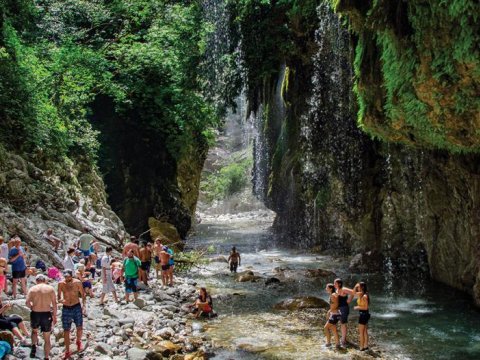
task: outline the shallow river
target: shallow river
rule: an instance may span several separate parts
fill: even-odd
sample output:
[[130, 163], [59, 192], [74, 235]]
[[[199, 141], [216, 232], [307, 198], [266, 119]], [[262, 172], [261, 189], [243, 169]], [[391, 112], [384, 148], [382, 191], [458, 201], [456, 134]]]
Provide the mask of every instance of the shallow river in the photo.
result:
[[[273, 305], [282, 300], [297, 295], [311, 295], [327, 299], [324, 289], [326, 282], [334, 279], [312, 278], [300, 275], [304, 269], [326, 269], [345, 279], [346, 286], [352, 286], [361, 279], [368, 283], [371, 297], [371, 319], [369, 325], [372, 340], [382, 349], [384, 357], [395, 359], [480, 359], [480, 312], [472, 306], [471, 299], [455, 290], [427, 280], [416, 280], [409, 283], [409, 278], [396, 279], [394, 274], [374, 275], [349, 273], [347, 260], [340, 258], [311, 254], [278, 245], [268, 229], [270, 224], [268, 219], [259, 216], [252, 220], [247, 219], [206, 221], [196, 226], [196, 233], [189, 240], [188, 247], [213, 249], [212, 258], [221, 255], [228, 256], [231, 246], [236, 246], [242, 257], [242, 265], [238, 271], [251, 270], [264, 277], [278, 276], [278, 268], [286, 269], [283, 273], [286, 280], [279, 285], [265, 286], [264, 281], [239, 283], [234, 280], [225, 263], [213, 262], [198, 270], [195, 277], [199, 284], [208, 288], [216, 298], [214, 307], [220, 315], [216, 320], [201, 323], [218, 348], [216, 359], [351, 359], [355, 355], [324, 349], [323, 319], [301, 318], [271, 309]], [[350, 326], [356, 326], [356, 313], [351, 305]]]

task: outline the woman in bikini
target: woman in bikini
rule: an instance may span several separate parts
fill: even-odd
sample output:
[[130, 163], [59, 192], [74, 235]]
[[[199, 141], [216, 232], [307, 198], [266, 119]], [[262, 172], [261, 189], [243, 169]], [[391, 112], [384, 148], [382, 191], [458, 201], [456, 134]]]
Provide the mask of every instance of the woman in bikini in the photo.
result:
[[369, 349], [368, 346], [369, 337], [368, 336], [368, 322], [370, 318], [369, 307], [370, 300], [368, 292], [366, 282], [361, 282], [356, 284], [354, 288], [355, 296], [357, 299], [357, 306], [354, 307], [354, 309], [359, 311], [359, 326], [358, 324], [360, 347], [360, 351], [364, 351]]

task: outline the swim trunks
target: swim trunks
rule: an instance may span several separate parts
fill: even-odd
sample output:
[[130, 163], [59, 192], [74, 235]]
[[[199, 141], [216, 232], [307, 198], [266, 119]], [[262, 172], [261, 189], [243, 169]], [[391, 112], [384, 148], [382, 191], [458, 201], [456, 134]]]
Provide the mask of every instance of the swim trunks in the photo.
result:
[[30, 313], [30, 317], [31, 325], [32, 329], [36, 329], [41, 328], [39, 329], [43, 332], [51, 332], [52, 328], [53, 317], [51, 312], [37, 312], [33, 311]]
[[134, 278], [126, 277], [125, 280], [125, 289], [126, 293], [136, 293], [137, 291], [137, 286], [138, 278]]
[[148, 272], [150, 270], [150, 266], [151, 262], [147, 261], [145, 262], [141, 262], [141, 264], [140, 268], [143, 270]]
[[168, 264], [166, 265], [162, 265], [161, 267], [163, 271], [165, 271], [169, 269], [170, 267], [170, 265]]
[[70, 306], [63, 305], [62, 316], [62, 321], [63, 329], [68, 331], [72, 328], [71, 327], [72, 322], [74, 322], [77, 328], [82, 326], [83, 324], [83, 319], [82, 308], [79, 302], [77, 304]]

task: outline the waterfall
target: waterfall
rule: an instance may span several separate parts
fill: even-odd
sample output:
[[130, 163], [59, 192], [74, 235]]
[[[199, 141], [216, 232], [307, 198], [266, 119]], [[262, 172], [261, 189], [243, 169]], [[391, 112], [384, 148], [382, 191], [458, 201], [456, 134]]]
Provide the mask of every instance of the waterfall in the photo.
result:
[[[309, 241], [321, 239], [322, 243], [331, 247], [343, 247], [346, 234], [342, 217], [352, 215], [358, 206], [362, 194], [361, 187], [364, 162], [362, 157], [364, 137], [357, 128], [355, 120], [352, 90], [353, 71], [350, 64], [351, 48], [348, 32], [342, 27], [340, 20], [327, 3], [322, 3], [318, 8], [319, 25], [314, 38], [318, 48], [313, 60], [314, 66], [311, 95], [308, 101], [309, 110], [301, 119], [301, 132], [303, 148], [303, 176], [306, 187], [311, 189], [313, 195], [306, 205], [306, 222]], [[336, 207], [331, 212], [330, 207]]]

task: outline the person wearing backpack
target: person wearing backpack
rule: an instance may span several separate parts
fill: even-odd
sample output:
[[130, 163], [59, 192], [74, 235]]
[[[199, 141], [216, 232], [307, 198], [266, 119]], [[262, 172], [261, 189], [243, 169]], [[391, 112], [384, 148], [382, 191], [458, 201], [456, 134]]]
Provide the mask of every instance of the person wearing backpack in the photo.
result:
[[130, 294], [133, 293], [134, 299], [135, 301], [138, 297], [138, 292], [137, 288], [139, 273], [139, 269], [141, 265], [141, 261], [136, 257], [134, 255], [134, 251], [130, 250], [127, 254], [127, 258], [124, 259], [123, 266], [123, 270], [125, 281], [125, 299], [128, 303], [130, 300]]

